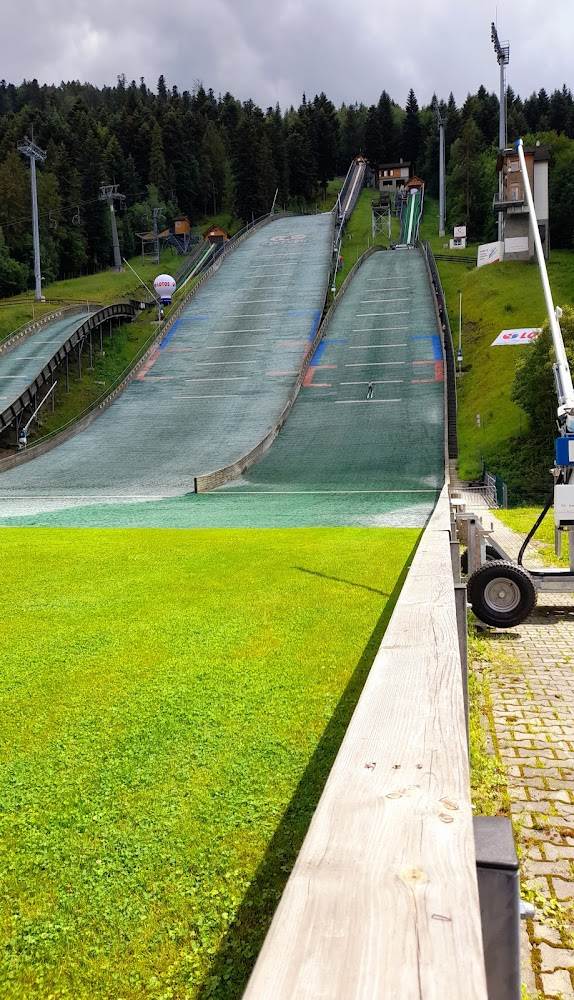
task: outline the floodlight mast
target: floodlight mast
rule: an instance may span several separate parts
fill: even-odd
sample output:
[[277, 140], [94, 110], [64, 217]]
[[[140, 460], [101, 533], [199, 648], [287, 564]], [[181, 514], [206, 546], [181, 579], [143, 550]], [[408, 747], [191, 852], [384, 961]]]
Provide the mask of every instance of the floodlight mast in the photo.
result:
[[[491, 39], [496, 55], [500, 71], [500, 80], [499, 103], [500, 110], [499, 119], [499, 148], [502, 153], [506, 147], [507, 141], [505, 68], [509, 62], [510, 47], [508, 42], [500, 43], [496, 26], [492, 21], [491, 26]], [[498, 217], [498, 239], [502, 242], [504, 225], [503, 216], [501, 212]], [[502, 201], [503, 185], [503, 174], [501, 169], [499, 176], [499, 196]]]
[[561, 433], [574, 434], [574, 388], [558, 317], [559, 313], [554, 306], [542, 244], [539, 232], [532, 193], [525, 159], [522, 139], [520, 137], [515, 144], [519, 159], [526, 199], [528, 206], [536, 253], [556, 359], [553, 367], [559, 406], [557, 412]]

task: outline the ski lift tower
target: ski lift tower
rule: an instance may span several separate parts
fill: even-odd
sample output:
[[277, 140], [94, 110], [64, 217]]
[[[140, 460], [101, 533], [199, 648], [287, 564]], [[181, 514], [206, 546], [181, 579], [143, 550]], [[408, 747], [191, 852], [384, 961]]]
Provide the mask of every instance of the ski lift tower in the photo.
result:
[[372, 238], [374, 243], [377, 233], [387, 234], [390, 242], [392, 231], [390, 194], [387, 192], [382, 192], [378, 203], [372, 202], [372, 214], [371, 218], [372, 228]]
[[118, 272], [122, 272], [122, 261], [119, 244], [115, 211], [114, 206], [114, 201], [118, 201], [120, 204], [125, 201], [125, 196], [118, 191], [119, 184], [110, 184], [102, 183], [100, 186], [99, 200], [104, 201], [108, 204], [110, 212], [114, 263], [114, 269]]
[[30, 160], [32, 207], [33, 237], [34, 259], [35, 289], [35, 301], [42, 301], [42, 292], [41, 285], [42, 281], [41, 270], [37, 193], [36, 174], [36, 161], [44, 162], [46, 158], [46, 152], [41, 149], [31, 140], [26, 136], [22, 142], [17, 147], [20, 152]]

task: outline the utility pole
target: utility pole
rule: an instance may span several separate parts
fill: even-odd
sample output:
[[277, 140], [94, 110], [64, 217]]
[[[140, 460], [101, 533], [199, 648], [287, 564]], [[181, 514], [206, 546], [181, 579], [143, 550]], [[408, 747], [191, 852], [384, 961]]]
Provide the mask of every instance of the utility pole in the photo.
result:
[[[495, 51], [500, 72], [500, 84], [499, 105], [500, 109], [499, 120], [499, 149], [502, 154], [507, 143], [505, 67], [509, 64], [509, 57], [510, 47], [508, 41], [500, 43], [495, 23], [491, 22], [491, 39]], [[501, 242], [504, 237], [503, 213], [499, 212], [498, 219], [498, 238]], [[503, 191], [503, 173], [501, 168], [499, 175], [499, 200], [502, 201]]]
[[100, 186], [99, 200], [107, 202], [109, 206], [111, 219], [112, 236], [114, 260], [114, 267], [117, 272], [122, 271], [121, 258], [114, 206], [114, 199], [122, 203], [126, 197], [118, 192], [119, 185], [115, 184], [101, 184]]
[[42, 301], [40, 248], [37, 194], [36, 173], [36, 161], [44, 162], [47, 154], [26, 136], [18, 146], [18, 150], [30, 160], [33, 232], [35, 288], [35, 301]]
[[445, 237], [445, 123], [445, 119], [439, 110], [437, 113], [439, 130], [439, 237]]

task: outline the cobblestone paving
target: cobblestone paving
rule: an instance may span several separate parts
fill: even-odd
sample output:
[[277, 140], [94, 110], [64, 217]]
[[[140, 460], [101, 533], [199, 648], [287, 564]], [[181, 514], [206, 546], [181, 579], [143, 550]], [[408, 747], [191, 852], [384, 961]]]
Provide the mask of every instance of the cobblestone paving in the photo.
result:
[[[574, 1000], [574, 599], [571, 595], [545, 594], [539, 597], [537, 609], [526, 622], [503, 633], [491, 631], [492, 641], [501, 643], [509, 659], [508, 666], [498, 666], [492, 671], [491, 688], [496, 739], [499, 752], [507, 770], [512, 813], [518, 833], [517, 844], [521, 857], [522, 886], [532, 890], [537, 911], [536, 919], [528, 922], [523, 951], [523, 980], [531, 995]], [[513, 557], [519, 537], [494, 519], [495, 536]]]

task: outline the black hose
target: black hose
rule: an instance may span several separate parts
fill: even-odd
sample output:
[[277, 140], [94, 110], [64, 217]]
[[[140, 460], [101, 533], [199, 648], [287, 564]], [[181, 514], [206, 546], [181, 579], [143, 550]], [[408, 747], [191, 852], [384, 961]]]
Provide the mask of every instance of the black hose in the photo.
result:
[[[552, 505], [554, 496], [554, 486], [553, 486], [545, 506], [531, 529], [525, 539], [520, 549], [517, 560], [518, 565], [522, 566], [523, 558], [526, 548], [542, 522]], [[562, 477], [560, 476], [556, 482], [560, 482]]]

